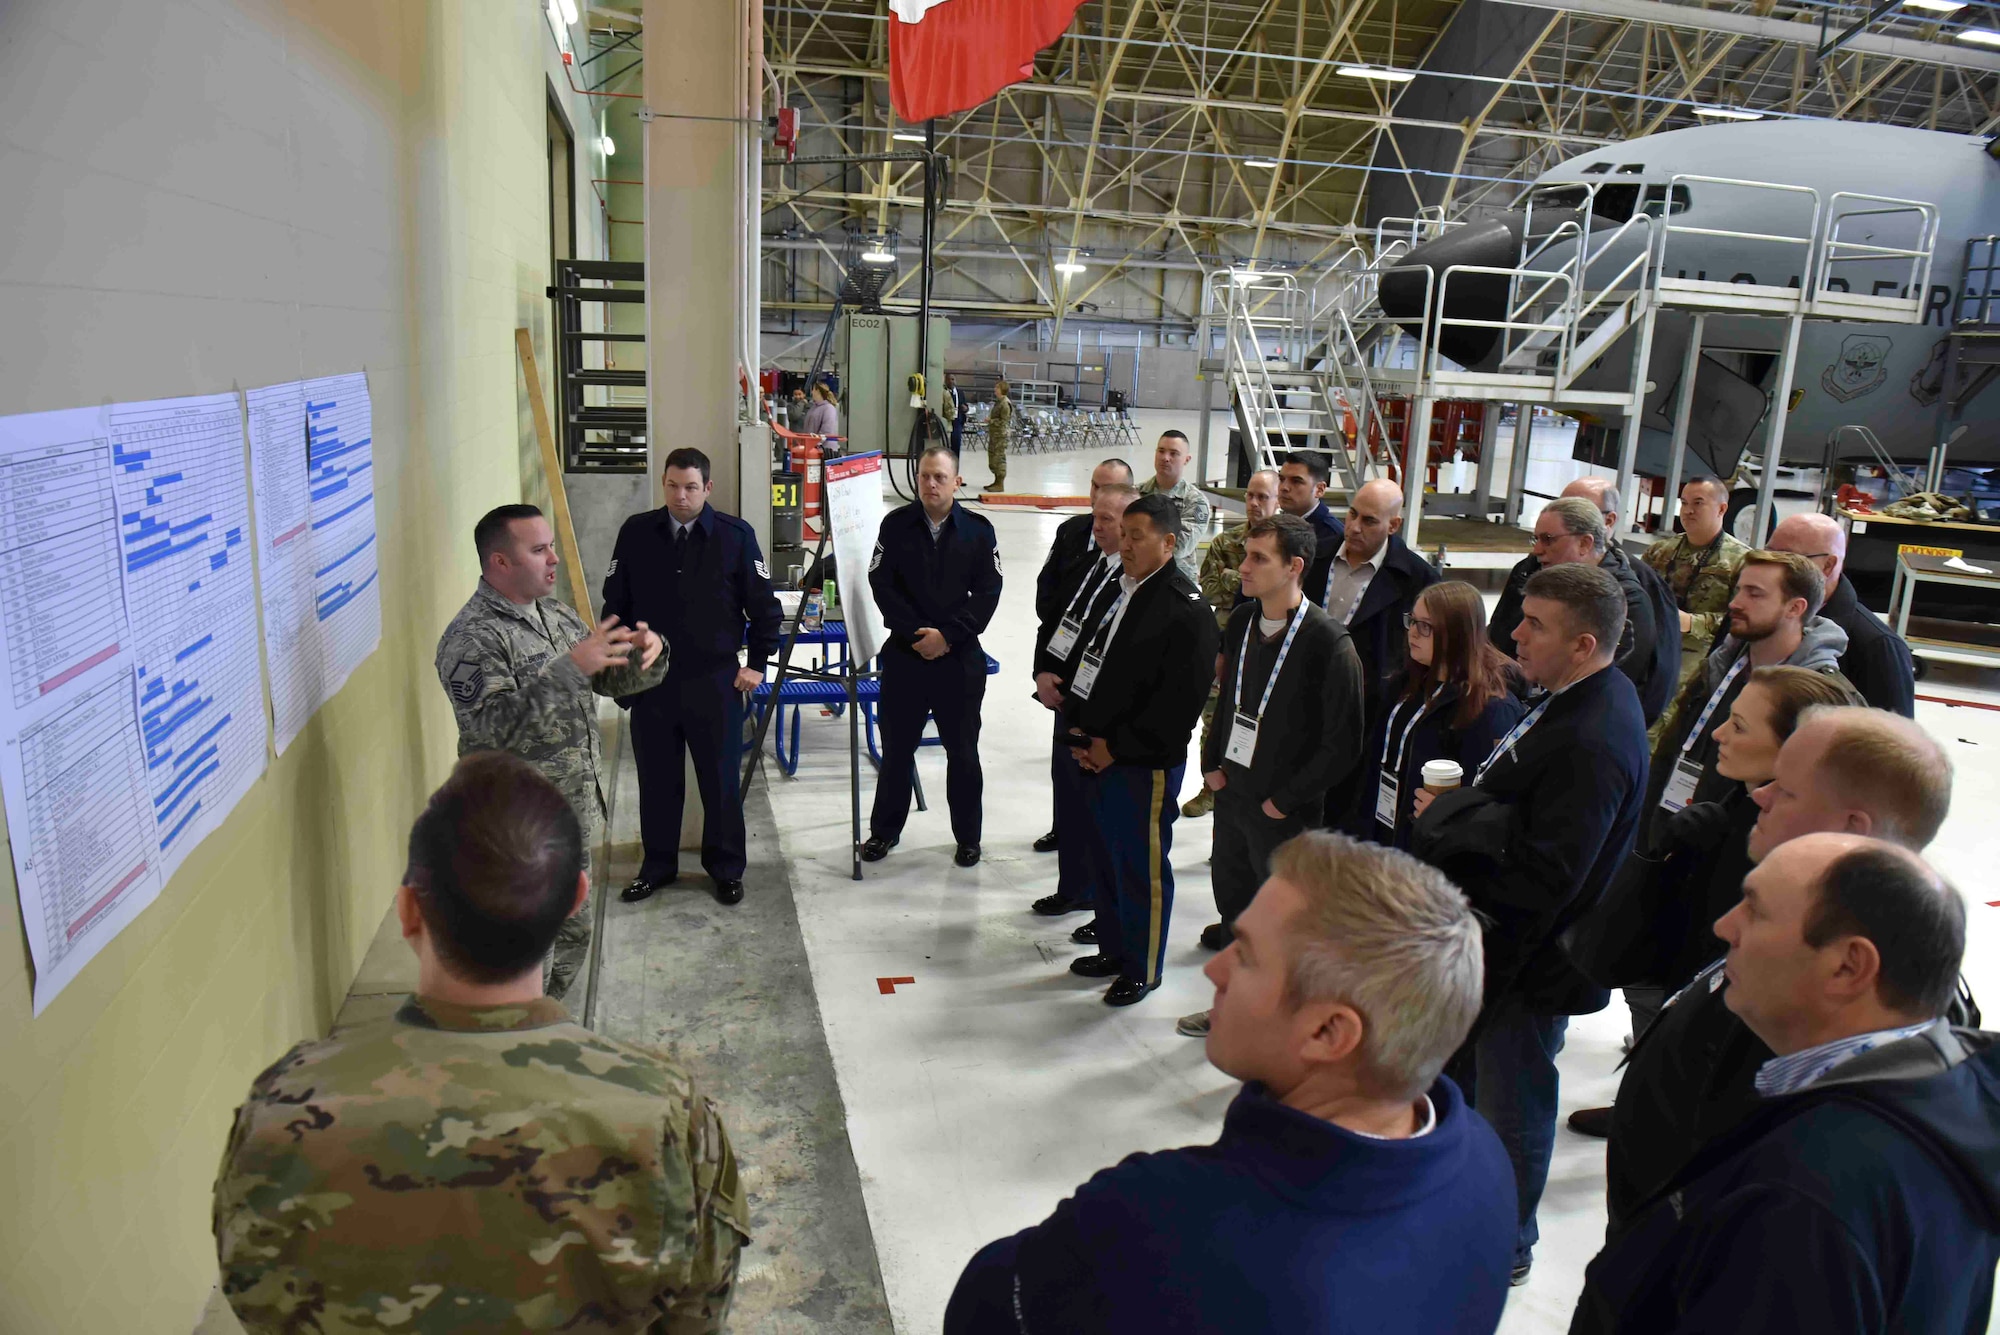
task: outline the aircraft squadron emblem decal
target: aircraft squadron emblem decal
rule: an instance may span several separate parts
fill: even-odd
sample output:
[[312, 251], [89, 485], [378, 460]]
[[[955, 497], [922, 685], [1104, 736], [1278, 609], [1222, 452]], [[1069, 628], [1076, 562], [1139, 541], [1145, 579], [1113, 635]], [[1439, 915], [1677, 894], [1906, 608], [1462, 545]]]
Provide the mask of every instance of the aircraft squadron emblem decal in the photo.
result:
[[1837, 401], [1844, 403], [1871, 392], [1884, 383], [1888, 374], [1886, 360], [1892, 346], [1892, 339], [1874, 335], [1851, 335], [1843, 340], [1835, 361], [1825, 368], [1820, 379], [1822, 388]]

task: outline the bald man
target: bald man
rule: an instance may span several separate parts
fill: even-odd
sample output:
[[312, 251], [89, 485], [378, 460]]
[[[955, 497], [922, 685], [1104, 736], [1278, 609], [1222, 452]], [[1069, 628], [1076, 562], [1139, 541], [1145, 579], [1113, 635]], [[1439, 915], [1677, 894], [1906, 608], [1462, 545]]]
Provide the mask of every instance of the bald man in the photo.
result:
[[[1321, 602], [1331, 619], [1346, 626], [1362, 664], [1366, 726], [1373, 727], [1387, 680], [1403, 668], [1408, 655], [1404, 620], [1422, 590], [1438, 580], [1438, 573], [1398, 537], [1403, 520], [1401, 487], [1383, 478], [1364, 483], [1353, 495], [1347, 513], [1342, 542], [1328, 568], [1325, 587], [1306, 592]], [[1374, 793], [1362, 795], [1372, 804]]]
[[1843, 572], [1848, 535], [1844, 527], [1828, 515], [1805, 513], [1788, 517], [1776, 527], [1769, 544], [1770, 549], [1792, 552], [1813, 560], [1826, 579], [1827, 597], [1818, 615], [1840, 626], [1848, 635], [1847, 649], [1839, 658], [1839, 669], [1871, 706], [1912, 718], [1914, 714], [1914, 671], [1909, 646], [1878, 616], [1862, 604]]

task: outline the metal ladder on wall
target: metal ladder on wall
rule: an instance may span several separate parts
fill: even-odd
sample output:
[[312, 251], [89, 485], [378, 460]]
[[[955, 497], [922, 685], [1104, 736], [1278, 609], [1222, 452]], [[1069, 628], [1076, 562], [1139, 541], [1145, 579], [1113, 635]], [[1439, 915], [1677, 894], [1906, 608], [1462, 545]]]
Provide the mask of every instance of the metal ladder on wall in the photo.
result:
[[[644, 335], [585, 328], [584, 307], [594, 303], [644, 304], [644, 263], [558, 259], [555, 284], [547, 289], [556, 311], [556, 397], [564, 471], [573, 472], [646, 472], [647, 462]], [[585, 348], [591, 345], [642, 344], [636, 359], [641, 369], [590, 367]], [[641, 390], [638, 403], [620, 402], [619, 391]]]
[[1301, 448], [1327, 455], [1333, 487], [1350, 492], [1364, 480], [1347, 436], [1347, 422], [1352, 419], [1344, 398], [1350, 380], [1304, 365], [1307, 325], [1301, 288], [1290, 274], [1257, 275], [1221, 275], [1228, 287], [1210, 283], [1212, 298], [1222, 304], [1226, 379], [1238, 431], [1258, 470], [1276, 470], [1288, 452]]

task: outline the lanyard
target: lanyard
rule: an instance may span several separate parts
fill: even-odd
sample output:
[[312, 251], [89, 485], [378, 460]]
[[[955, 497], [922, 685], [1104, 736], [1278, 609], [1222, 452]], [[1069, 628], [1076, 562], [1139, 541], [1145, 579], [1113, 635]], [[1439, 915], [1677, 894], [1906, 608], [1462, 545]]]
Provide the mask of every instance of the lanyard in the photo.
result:
[[[1274, 687], [1304, 616], [1304, 600], [1291, 614], [1290, 624], [1264, 686], [1256, 717], [1260, 723], [1271, 697]], [[1242, 684], [1243, 670], [1252, 633], [1256, 628], [1258, 618], [1254, 615], [1247, 619], [1243, 642], [1239, 652], [1235, 681], [1234, 712], [1239, 716], [1242, 712]]]
[[[1381, 767], [1384, 772], [1400, 778], [1410, 736], [1417, 722], [1421, 720], [1445, 689], [1445, 683], [1439, 683], [1428, 697], [1420, 700], [1399, 702], [1392, 714], [1385, 736]], [[1405, 704], [1415, 704], [1415, 711], [1405, 720], [1401, 712]], [[1391, 738], [1394, 738], [1395, 756], [1393, 767], [1390, 761]]]
[[1062, 620], [1075, 620], [1079, 605], [1086, 611], [1097, 594], [1102, 591], [1107, 578], [1111, 577], [1113, 569], [1101, 556], [1096, 563], [1098, 570], [1081, 585], [1063, 614]]
[[1518, 742], [1544, 714], [1555, 696], [1551, 695], [1532, 710], [1504, 737], [1486, 761], [1481, 764], [1474, 777], [1474, 785], [1482, 781], [1485, 774], [1502, 758], [1512, 752]]
[[1711, 717], [1733, 682], [1750, 660], [1747, 651], [1738, 657], [1712, 695], [1684, 740], [1681, 749], [1683, 755], [1691, 754], [1702, 736]]
[[1127, 593], [1121, 588], [1117, 596], [1108, 606], [1100, 618], [1086, 651], [1087, 655], [1093, 654], [1101, 659], [1108, 650], [1108, 640], [1117, 623], [1119, 613], [1127, 600]]

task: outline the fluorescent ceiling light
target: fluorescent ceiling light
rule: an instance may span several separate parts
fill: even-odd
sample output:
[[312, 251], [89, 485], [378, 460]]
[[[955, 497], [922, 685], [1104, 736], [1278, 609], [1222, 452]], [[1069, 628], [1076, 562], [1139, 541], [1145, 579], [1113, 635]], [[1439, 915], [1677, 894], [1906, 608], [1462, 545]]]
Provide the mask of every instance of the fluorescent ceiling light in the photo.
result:
[[893, 254], [880, 249], [863, 252], [861, 258], [864, 262], [874, 264], [892, 264], [896, 262]]
[[615, 155], [616, 149], [614, 140], [607, 134], [600, 137], [600, 148], [604, 156], [608, 158]]
[[1742, 110], [1736, 108], [1716, 106], [1695, 106], [1693, 110], [1694, 114], [1704, 118], [1739, 121], [1751, 121], [1763, 118], [1763, 113]]
[[1965, 0], [1901, 0], [1905, 7], [1941, 14], [1949, 14], [1965, 7]]
[[579, 13], [576, 0], [556, 0], [566, 25], [575, 26], [579, 20]]
[[2000, 32], [1987, 29], [1977, 29], [1967, 28], [1951, 35], [1958, 40], [1986, 45], [2000, 46]]
[[1277, 160], [1263, 158], [1253, 158], [1247, 160], [1245, 165], [1252, 168], [1275, 169], [1281, 165]]
[[1356, 78], [1398, 83], [1407, 83], [1415, 77], [1411, 71], [1353, 65], [1340, 65], [1336, 72], [1343, 77]]
[[925, 136], [922, 132], [910, 131], [897, 131], [892, 133], [892, 139], [899, 141], [921, 143], [925, 142]]
[[1059, 273], [1070, 275], [1085, 273], [1087, 266], [1077, 262], [1061, 262], [1054, 265], [1055, 270]]

